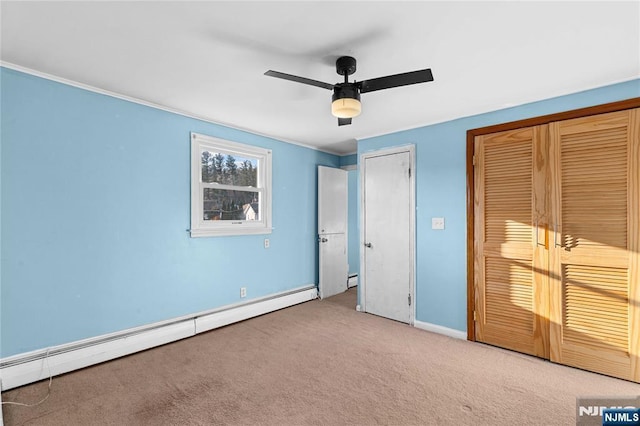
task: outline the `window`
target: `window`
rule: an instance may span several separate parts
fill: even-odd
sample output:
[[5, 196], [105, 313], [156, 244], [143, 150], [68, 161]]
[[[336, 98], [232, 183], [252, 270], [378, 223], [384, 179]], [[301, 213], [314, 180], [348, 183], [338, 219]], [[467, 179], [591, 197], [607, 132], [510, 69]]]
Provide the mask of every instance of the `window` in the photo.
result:
[[271, 150], [235, 143], [199, 134], [191, 133], [191, 237], [197, 237], [271, 233]]

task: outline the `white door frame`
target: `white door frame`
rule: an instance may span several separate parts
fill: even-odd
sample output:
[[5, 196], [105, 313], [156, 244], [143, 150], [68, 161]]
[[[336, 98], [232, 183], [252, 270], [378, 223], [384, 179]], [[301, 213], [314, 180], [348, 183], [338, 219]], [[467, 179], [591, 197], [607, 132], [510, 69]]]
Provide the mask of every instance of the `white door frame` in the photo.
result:
[[372, 151], [360, 154], [359, 161], [360, 176], [359, 177], [360, 237], [359, 251], [360, 255], [360, 268], [358, 288], [359, 296], [359, 303], [358, 310], [366, 312], [366, 269], [364, 252], [365, 234], [365, 202], [364, 185], [366, 174], [366, 159], [386, 155], [391, 155], [406, 152], [408, 152], [410, 157], [410, 170], [411, 170], [409, 182], [410, 188], [410, 281], [411, 303], [409, 324], [413, 326], [415, 322], [416, 304], [416, 288], [415, 277], [416, 273], [415, 250], [415, 177], [416, 173], [415, 164], [415, 148], [414, 144], [409, 144]]

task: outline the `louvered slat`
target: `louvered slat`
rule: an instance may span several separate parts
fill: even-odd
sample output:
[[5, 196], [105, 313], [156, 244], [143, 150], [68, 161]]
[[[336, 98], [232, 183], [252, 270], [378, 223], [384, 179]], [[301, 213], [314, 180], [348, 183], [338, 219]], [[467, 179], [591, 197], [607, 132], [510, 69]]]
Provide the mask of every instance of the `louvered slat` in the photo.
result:
[[628, 313], [629, 299], [627, 270], [592, 266], [564, 265], [562, 281], [564, 297], [564, 340], [568, 342], [601, 346], [607, 348], [627, 351], [629, 338], [628, 321]]
[[530, 242], [532, 237], [531, 217], [532, 157], [532, 142], [526, 140], [507, 144], [488, 144], [485, 148], [484, 175], [485, 201], [485, 241], [494, 243], [513, 242]]
[[485, 319], [487, 324], [513, 329], [530, 336], [533, 332], [533, 308], [532, 269], [530, 264], [502, 258], [487, 258], [485, 265], [485, 278], [486, 308]]
[[562, 238], [564, 246], [572, 249], [582, 247], [627, 247], [627, 162], [628, 157], [626, 128], [622, 127], [564, 136], [561, 144], [562, 198]]

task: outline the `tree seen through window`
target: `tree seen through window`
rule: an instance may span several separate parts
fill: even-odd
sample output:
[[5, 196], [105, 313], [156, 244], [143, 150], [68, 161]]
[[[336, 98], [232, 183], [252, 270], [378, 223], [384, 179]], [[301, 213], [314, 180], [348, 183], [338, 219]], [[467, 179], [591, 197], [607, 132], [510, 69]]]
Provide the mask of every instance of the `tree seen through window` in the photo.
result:
[[[255, 190], [257, 187], [258, 161], [254, 158], [235, 156], [218, 152], [202, 151], [201, 158], [202, 183], [215, 183], [220, 184], [221, 188], [204, 188], [203, 207], [203, 220], [259, 220], [259, 192]], [[232, 186], [236, 188], [227, 187]]]

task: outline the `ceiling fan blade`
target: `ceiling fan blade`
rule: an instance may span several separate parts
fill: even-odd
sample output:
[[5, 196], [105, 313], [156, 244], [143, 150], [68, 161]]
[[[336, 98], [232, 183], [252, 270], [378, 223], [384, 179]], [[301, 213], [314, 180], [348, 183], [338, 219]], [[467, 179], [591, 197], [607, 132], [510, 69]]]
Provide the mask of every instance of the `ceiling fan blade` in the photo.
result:
[[264, 73], [264, 75], [270, 76], [283, 79], [300, 83], [314, 86], [327, 89], [329, 90], [333, 90], [334, 86], [330, 84], [315, 80], [297, 76], [276, 71], [270, 70]]
[[348, 125], [352, 124], [352, 118], [338, 118], [338, 124], [339, 126]]
[[365, 93], [390, 88], [433, 81], [433, 76], [430, 68], [416, 71], [376, 78], [362, 81], [358, 83], [361, 93]]

